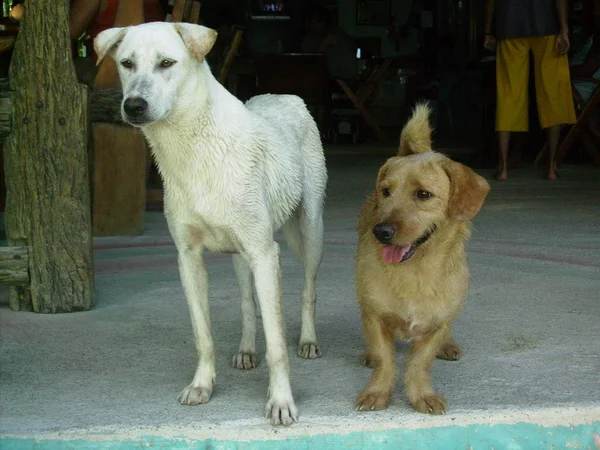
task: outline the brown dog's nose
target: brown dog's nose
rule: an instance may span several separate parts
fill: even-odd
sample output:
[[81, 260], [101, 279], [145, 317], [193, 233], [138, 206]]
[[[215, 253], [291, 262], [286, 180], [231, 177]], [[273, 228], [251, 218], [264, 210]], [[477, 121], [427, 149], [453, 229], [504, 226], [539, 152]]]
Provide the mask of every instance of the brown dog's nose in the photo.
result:
[[380, 242], [384, 244], [389, 244], [394, 236], [395, 231], [395, 227], [391, 225], [382, 223], [376, 225], [373, 229], [373, 233]]

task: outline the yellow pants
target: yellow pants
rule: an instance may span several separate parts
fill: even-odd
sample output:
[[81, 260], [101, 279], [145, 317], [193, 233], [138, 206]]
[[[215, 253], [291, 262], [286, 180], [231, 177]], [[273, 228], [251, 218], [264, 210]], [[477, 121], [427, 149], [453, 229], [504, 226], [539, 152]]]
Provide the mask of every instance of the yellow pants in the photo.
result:
[[555, 48], [556, 36], [542, 36], [538, 37], [514, 38], [498, 41], [496, 66], [497, 84], [497, 97], [496, 130], [517, 132], [528, 131], [528, 98], [530, 51], [533, 53], [536, 96], [539, 119], [542, 128], [565, 124], [573, 124], [576, 120], [567, 55], [559, 56]]

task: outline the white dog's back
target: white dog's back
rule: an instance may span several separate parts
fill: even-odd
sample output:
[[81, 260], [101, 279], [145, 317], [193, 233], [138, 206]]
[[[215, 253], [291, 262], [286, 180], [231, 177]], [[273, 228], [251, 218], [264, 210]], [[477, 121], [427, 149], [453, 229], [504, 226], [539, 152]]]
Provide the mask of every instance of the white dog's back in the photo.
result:
[[[313, 199], [320, 197], [321, 201], [324, 197], [327, 177], [324, 156], [318, 128], [305, 103], [300, 97], [293, 95], [281, 95], [266, 94], [256, 96], [247, 101], [245, 105], [249, 112], [259, 117], [264, 140], [270, 141], [268, 147], [274, 151], [274, 158], [267, 157], [264, 162], [269, 175], [264, 181], [269, 185], [268, 191], [273, 193], [274, 199], [281, 206], [281, 202], [277, 194], [281, 189], [282, 185], [287, 185], [299, 183], [302, 187], [302, 192], [299, 201], [306, 197]], [[288, 194], [294, 189], [287, 188], [283, 190]], [[302, 172], [296, 172], [298, 167], [303, 168]]]

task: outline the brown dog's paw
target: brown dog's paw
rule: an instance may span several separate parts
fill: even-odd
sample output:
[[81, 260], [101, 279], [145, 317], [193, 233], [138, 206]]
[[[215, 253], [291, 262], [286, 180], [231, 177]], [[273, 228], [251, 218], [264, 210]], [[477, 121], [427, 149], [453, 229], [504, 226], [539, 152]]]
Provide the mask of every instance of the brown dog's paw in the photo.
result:
[[459, 360], [462, 356], [462, 351], [458, 345], [454, 342], [450, 342], [444, 344], [438, 351], [437, 358], [445, 360], [455, 361]]
[[361, 357], [360, 361], [362, 366], [364, 366], [373, 369], [376, 367], [376, 362], [374, 358], [367, 353], [364, 353]]
[[418, 411], [422, 413], [429, 414], [445, 414], [447, 409], [447, 402], [445, 398], [439, 395], [436, 394], [424, 397], [412, 403], [414, 408]]
[[391, 393], [389, 392], [371, 391], [365, 390], [358, 396], [355, 403], [356, 405], [356, 410], [361, 411], [371, 411], [378, 410], [387, 409], [391, 395]]

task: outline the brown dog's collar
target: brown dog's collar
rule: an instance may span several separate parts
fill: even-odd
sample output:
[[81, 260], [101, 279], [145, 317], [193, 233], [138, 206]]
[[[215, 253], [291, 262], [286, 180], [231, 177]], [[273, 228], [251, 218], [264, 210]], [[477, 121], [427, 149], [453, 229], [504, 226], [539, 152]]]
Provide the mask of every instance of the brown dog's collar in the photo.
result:
[[429, 240], [429, 239], [433, 233], [437, 228], [437, 224], [433, 224], [432, 227], [413, 243], [413, 244], [415, 248], [419, 246]]

